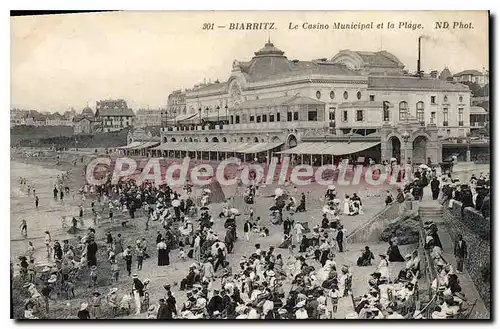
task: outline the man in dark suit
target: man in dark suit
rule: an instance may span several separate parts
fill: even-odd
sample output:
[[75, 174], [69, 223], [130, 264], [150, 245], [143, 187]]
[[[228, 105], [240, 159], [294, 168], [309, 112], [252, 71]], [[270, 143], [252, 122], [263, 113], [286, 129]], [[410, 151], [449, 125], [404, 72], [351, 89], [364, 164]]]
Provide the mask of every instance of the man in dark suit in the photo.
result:
[[467, 256], [467, 247], [466, 243], [463, 239], [462, 235], [460, 234], [458, 235], [458, 239], [455, 243], [454, 250], [454, 254], [456, 258], [457, 264], [457, 273], [459, 273], [463, 272], [463, 267], [464, 261]]

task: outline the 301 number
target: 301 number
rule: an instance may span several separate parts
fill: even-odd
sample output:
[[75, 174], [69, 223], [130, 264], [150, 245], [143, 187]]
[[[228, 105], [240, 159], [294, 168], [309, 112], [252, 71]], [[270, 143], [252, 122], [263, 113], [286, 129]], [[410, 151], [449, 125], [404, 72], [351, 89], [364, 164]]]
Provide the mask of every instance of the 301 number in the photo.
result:
[[213, 30], [214, 28], [214, 23], [204, 23], [202, 29], [205, 30]]

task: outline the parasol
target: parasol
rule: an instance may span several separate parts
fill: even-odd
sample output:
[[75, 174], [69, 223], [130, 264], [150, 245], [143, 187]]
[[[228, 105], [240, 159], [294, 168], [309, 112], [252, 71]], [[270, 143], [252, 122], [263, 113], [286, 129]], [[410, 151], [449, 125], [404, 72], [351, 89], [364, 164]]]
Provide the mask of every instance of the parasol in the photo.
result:
[[419, 167], [419, 168], [424, 169], [429, 169], [429, 167], [425, 164], [421, 164]]
[[201, 207], [200, 210], [203, 211], [209, 210], [209, 208], [205, 206], [203, 207]]
[[207, 193], [211, 193], [211, 190], [209, 189], [204, 189], [203, 192]]
[[172, 206], [175, 207], [179, 207], [180, 205], [180, 200], [176, 199], [172, 201]]
[[275, 192], [275, 196], [280, 196], [284, 194], [284, 193], [283, 189], [279, 188], [276, 188], [274, 192]]
[[328, 185], [328, 190], [335, 190], [336, 189], [334, 185], [332, 184], [333, 185]]
[[239, 210], [235, 208], [231, 208], [230, 211], [230, 212], [234, 214], [232, 215], [240, 215], [240, 214]]

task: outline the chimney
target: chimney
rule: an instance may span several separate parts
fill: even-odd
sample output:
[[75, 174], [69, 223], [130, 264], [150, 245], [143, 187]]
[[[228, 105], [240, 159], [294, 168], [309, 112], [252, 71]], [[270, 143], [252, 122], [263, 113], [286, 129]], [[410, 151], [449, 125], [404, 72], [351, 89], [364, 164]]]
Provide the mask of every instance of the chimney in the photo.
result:
[[419, 73], [421, 68], [420, 66], [421, 54], [421, 37], [419, 37], [418, 40], [418, 51], [417, 68], [417, 73]]
[[436, 70], [434, 70], [430, 72], [430, 76], [434, 79], [437, 79], [438, 77], [438, 71]]

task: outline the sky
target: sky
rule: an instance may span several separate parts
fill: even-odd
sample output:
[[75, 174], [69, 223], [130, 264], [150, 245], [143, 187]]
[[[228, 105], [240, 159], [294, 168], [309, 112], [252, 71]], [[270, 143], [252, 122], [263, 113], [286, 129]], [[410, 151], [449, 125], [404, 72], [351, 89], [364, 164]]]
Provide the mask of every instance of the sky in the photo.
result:
[[[309, 60], [320, 58], [331, 58], [341, 50], [373, 51], [386, 50], [394, 54], [411, 71], [416, 70], [417, 38], [422, 35], [422, 69], [427, 72], [448, 67], [453, 74], [466, 69], [488, 69], [489, 54], [488, 20], [487, 11], [397, 12], [322, 11], [208, 12], [195, 11], [187, 12], [144, 11], [17, 17], [11, 17], [11, 107], [63, 112], [73, 106], [78, 112], [88, 104], [94, 109], [96, 100], [124, 98], [133, 109], [166, 107], [169, 92], [181, 88], [189, 88], [205, 79], [225, 81], [229, 78], [233, 60], [249, 61], [254, 52], [263, 47], [268, 38], [290, 59]], [[228, 26], [232, 22], [274, 22], [275, 31], [218, 29], [219, 25]], [[333, 30], [333, 22], [373, 24], [374, 29], [356, 30]], [[315, 24], [329, 24], [329, 30], [301, 29], [304, 23]], [[422, 24], [422, 29], [399, 28], [400, 23]], [[449, 22], [450, 29], [435, 29], [435, 22]], [[453, 22], [471, 23], [473, 28], [458, 27], [452, 30]], [[214, 23], [214, 30], [202, 30], [203, 23]], [[289, 24], [300, 26], [298, 30], [289, 30]], [[389, 30], [387, 22], [394, 22], [395, 28]], [[380, 23], [384, 24], [382, 29], [375, 28]]]

